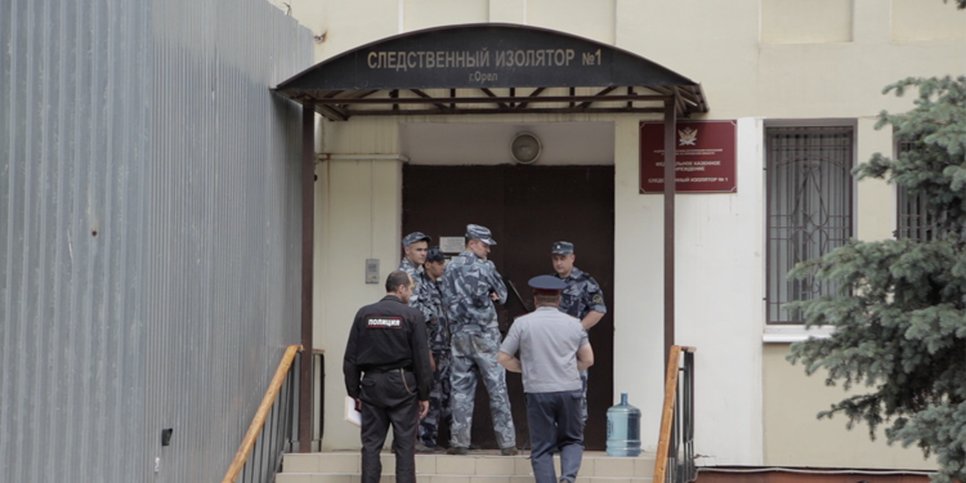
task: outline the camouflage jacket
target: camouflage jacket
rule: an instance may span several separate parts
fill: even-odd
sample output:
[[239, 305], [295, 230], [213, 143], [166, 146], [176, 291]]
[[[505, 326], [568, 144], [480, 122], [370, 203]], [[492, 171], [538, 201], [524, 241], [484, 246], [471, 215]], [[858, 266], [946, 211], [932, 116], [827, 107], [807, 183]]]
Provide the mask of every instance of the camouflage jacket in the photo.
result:
[[490, 296], [491, 292], [497, 294], [499, 303], [506, 303], [508, 293], [502, 278], [491, 261], [482, 259], [469, 250], [465, 250], [457, 256], [453, 257], [447, 265], [442, 280], [441, 287], [444, 313], [450, 324], [451, 331], [455, 331], [465, 324], [473, 324], [483, 327], [497, 327], [497, 312], [493, 301]]
[[562, 294], [560, 306], [560, 310], [581, 320], [592, 310], [603, 314], [607, 312], [601, 287], [593, 277], [574, 266], [569, 276], [565, 278], [557, 276], [563, 280], [567, 285]]
[[418, 276], [424, 271], [423, 267], [417, 265], [409, 259], [405, 257], [403, 257], [400, 262], [398, 270], [404, 271], [412, 277], [414, 281], [418, 282]]
[[429, 338], [429, 345], [431, 350], [435, 353], [448, 351], [450, 343], [449, 328], [443, 313], [442, 298], [440, 287], [440, 282], [432, 280], [425, 272], [420, 283], [422, 288], [422, 299], [419, 305], [428, 307], [433, 312], [433, 319], [427, 318], [427, 334]]
[[414, 282], [413, 293], [409, 300], [409, 306], [418, 309], [424, 317], [429, 328], [435, 323], [434, 319], [438, 318], [442, 314], [439, 306], [439, 302], [434, 301], [434, 297], [438, 298], [437, 292], [422, 266], [418, 266], [409, 259], [404, 257], [401, 261], [399, 266], [399, 270], [404, 271], [410, 275]]

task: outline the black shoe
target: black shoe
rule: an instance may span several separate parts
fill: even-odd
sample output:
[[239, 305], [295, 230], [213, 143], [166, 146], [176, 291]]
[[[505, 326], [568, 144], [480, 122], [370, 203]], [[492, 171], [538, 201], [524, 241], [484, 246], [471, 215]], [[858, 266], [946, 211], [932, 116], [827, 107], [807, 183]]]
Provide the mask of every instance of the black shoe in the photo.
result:
[[468, 454], [468, 448], [464, 447], [451, 447], [447, 450], [447, 454], [454, 455], [464, 455]]
[[516, 447], [509, 447], [505, 448], [501, 448], [501, 455], [506, 456], [514, 456], [518, 454], [518, 451]]

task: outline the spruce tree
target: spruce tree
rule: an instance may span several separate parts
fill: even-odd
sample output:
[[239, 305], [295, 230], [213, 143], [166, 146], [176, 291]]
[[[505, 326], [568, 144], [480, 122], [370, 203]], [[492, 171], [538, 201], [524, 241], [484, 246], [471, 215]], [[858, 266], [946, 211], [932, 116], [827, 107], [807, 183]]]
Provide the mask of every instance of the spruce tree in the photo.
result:
[[907, 90], [918, 90], [913, 109], [903, 114], [880, 113], [877, 128], [891, 127], [902, 147], [895, 158], [877, 154], [853, 171], [858, 178], [885, 178], [910, 195], [922, 200], [929, 226], [928, 236], [869, 242], [852, 241], [819, 259], [800, 264], [791, 275], [804, 280], [821, 280], [841, 288], [836, 294], [795, 304], [802, 310], [806, 326], [833, 326], [831, 336], [793, 344], [788, 360], [803, 364], [808, 375], [826, 369], [826, 384], [855, 388], [859, 393], [836, 403], [818, 416], [846, 415], [849, 429], [861, 421], [869, 425], [870, 438], [881, 424], [889, 443], [915, 445], [936, 456], [940, 469], [933, 482], [966, 481], [966, 228], [966, 76], [955, 78], [910, 78], [888, 86], [884, 92], [902, 96]]

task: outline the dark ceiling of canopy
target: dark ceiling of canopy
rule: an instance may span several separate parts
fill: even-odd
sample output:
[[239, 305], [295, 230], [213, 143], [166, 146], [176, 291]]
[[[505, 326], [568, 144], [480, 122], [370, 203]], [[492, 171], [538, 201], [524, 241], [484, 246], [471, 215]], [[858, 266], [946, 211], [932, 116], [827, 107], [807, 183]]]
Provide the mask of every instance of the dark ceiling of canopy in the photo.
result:
[[678, 117], [707, 112], [708, 107], [700, 84], [645, 58], [607, 44], [552, 30], [517, 25], [488, 23], [446, 26], [411, 32], [383, 39], [351, 50], [317, 64], [279, 84], [274, 91], [307, 106], [330, 120], [347, 120], [354, 116], [433, 115], [531, 113], [663, 113], [666, 100], [674, 99]]

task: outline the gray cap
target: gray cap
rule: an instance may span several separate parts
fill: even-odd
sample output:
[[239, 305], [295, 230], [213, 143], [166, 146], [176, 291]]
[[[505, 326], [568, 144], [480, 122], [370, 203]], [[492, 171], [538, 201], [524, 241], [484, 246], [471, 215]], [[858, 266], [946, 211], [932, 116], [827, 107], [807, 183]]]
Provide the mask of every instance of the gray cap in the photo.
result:
[[484, 226], [473, 224], [468, 224], [466, 228], [466, 239], [477, 239], [488, 245], [496, 245], [497, 243], [492, 237], [491, 230]]
[[402, 240], [402, 244], [404, 247], [408, 247], [413, 244], [420, 241], [425, 241], [430, 244], [431, 238], [423, 233], [418, 231], [407, 234]]
[[574, 253], [574, 247], [573, 243], [566, 241], [557, 241], [552, 244], [552, 248], [551, 253], [557, 255], [568, 255]]
[[427, 253], [426, 262], [440, 262], [445, 261], [445, 257], [443, 253], [439, 247], [436, 246], [429, 248]]
[[566, 284], [562, 280], [557, 277], [549, 275], [540, 275], [532, 278], [528, 281], [528, 285], [532, 288], [537, 290], [554, 291], [560, 291], [566, 288]]

